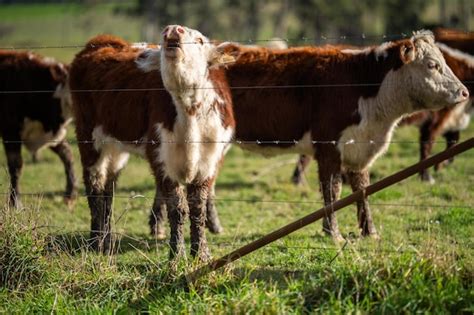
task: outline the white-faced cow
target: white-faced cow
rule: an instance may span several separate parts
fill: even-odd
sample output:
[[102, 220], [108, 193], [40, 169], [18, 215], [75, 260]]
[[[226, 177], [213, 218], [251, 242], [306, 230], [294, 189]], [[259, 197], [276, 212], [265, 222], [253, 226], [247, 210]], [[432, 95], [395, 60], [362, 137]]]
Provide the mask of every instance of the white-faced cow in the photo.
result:
[[19, 180], [23, 163], [21, 153], [21, 143], [35, 156], [37, 151], [43, 148], [48, 147], [59, 156], [65, 167], [66, 183], [65, 201], [69, 203], [73, 200], [77, 193], [71, 149], [65, 140], [66, 134], [66, 127], [71, 120], [71, 102], [67, 84], [68, 71], [66, 66], [49, 58], [45, 58], [29, 52], [0, 51], [0, 91], [0, 119], [0, 130], [6, 154], [11, 187], [9, 197], [10, 204], [14, 206], [20, 206], [19, 195]]
[[[420, 135], [420, 160], [427, 158], [431, 153], [433, 145], [437, 138], [442, 135], [446, 140], [446, 147], [449, 148], [460, 140], [460, 132], [468, 127], [473, 109], [472, 104], [472, 96], [474, 92], [474, 56], [450, 47], [438, 41], [437, 45], [441, 51], [448, 65], [459, 79], [464, 82], [470, 93], [471, 99], [459, 105], [446, 107], [438, 110], [432, 110], [420, 111], [405, 117], [399, 123], [400, 126], [411, 125], [415, 125], [419, 127]], [[292, 176], [292, 181], [296, 184], [302, 183], [304, 171], [311, 160], [311, 156], [301, 155], [298, 161]], [[464, 42], [470, 42], [474, 43], [474, 37], [466, 38], [465, 34], [459, 39], [457, 35], [454, 42], [453, 34], [448, 42], [459, 47], [471, 47]], [[419, 172], [421, 180], [431, 183], [436, 182], [427, 168]], [[454, 161], [451, 159], [435, 166], [435, 170], [439, 170], [444, 165]], [[440, 40], [447, 40], [448, 35], [443, 34]]]
[[[166, 201], [171, 230], [170, 245], [170, 258], [181, 256], [184, 251], [183, 227], [188, 206], [191, 223], [191, 254], [202, 259], [208, 259], [208, 249], [203, 229], [208, 195], [227, 144], [233, 136], [234, 124], [230, 94], [223, 70], [219, 68], [221, 54], [200, 32], [176, 25], [166, 27], [163, 33], [163, 45], [160, 52], [161, 57], [148, 64], [148, 58], [137, 58], [141, 68], [160, 65], [161, 71], [145, 73], [136, 65], [137, 51], [122, 40], [108, 36], [100, 36], [92, 39], [73, 61], [71, 70], [70, 83], [72, 90], [100, 90], [92, 93], [72, 93], [77, 134], [84, 174], [84, 181], [91, 211], [91, 236], [97, 249], [108, 252], [110, 245], [110, 222], [113, 187], [120, 170], [126, 163], [129, 152], [138, 151], [147, 157], [156, 180], [157, 198]], [[181, 185], [187, 187], [185, 196]]]

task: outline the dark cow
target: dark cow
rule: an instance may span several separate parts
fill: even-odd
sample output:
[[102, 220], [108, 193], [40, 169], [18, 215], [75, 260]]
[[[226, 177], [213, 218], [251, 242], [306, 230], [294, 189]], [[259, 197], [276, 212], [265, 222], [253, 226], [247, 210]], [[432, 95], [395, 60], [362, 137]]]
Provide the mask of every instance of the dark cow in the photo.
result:
[[65, 199], [67, 203], [71, 203], [77, 193], [76, 181], [73, 169], [73, 162], [71, 149], [65, 139], [66, 135], [66, 126], [71, 121], [70, 98], [67, 85], [67, 79], [68, 71], [66, 66], [50, 58], [46, 58], [29, 52], [0, 51], [0, 90], [5, 92], [0, 92], [0, 133], [2, 137], [7, 159], [11, 187], [9, 197], [10, 205], [19, 206], [19, 180], [22, 167], [21, 143], [34, 155], [42, 148], [48, 147], [60, 158], [64, 165], [66, 174], [66, 186]]

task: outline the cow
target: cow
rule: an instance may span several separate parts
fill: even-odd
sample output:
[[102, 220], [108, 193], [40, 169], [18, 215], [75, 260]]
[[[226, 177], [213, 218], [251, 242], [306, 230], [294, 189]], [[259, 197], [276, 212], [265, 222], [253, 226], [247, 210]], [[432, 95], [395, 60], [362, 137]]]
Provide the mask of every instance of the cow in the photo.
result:
[[[455, 76], [447, 65], [430, 31], [423, 31], [415, 34], [412, 38], [388, 43], [361, 51], [339, 50], [334, 48], [300, 47], [283, 50], [244, 47], [234, 44], [228, 44], [225, 51], [238, 55], [236, 62], [228, 66], [227, 73], [232, 92], [236, 125], [236, 139], [245, 148], [269, 155], [285, 153], [301, 153], [315, 156], [318, 163], [320, 185], [325, 204], [329, 205], [339, 198], [341, 190], [341, 173], [346, 171], [353, 191], [364, 189], [369, 183], [368, 170], [375, 160], [387, 150], [395, 127], [403, 116], [418, 111], [453, 106], [466, 101], [469, 96], [468, 90]], [[367, 199], [357, 202], [359, 227], [362, 235], [377, 236]], [[334, 213], [328, 213], [323, 220], [323, 230], [337, 240], [342, 240]]]
[[[468, 127], [473, 109], [472, 104], [472, 98], [459, 106], [443, 108], [435, 111], [423, 111], [417, 112], [402, 119], [399, 125], [415, 125], [419, 127], [420, 135], [420, 160], [427, 158], [431, 153], [433, 144], [441, 134], [446, 140], [446, 148], [450, 147], [459, 141], [461, 131]], [[452, 48], [438, 41], [437, 46], [441, 51], [448, 65], [459, 79], [464, 82], [471, 96], [474, 94], [474, 85], [472, 82], [474, 79], [474, 56]], [[307, 166], [311, 160], [311, 156], [300, 156], [291, 179], [297, 185], [303, 182], [303, 173]], [[423, 169], [419, 174], [421, 179], [431, 184], [436, 183], [428, 169]], [[443, 163], [435, 166], [435, 170], [439, 170], [443, 165], [452, 162], [453, 158]], [[459, 43], [469, 41], [469, 39], [457, 40], [457, 46], [462, 47], [466, 46]], [[446, 35], [440, 37], [441, 40], [446, 40]], [[474, 42], [472, 35], [470, 41]], [[437, 34], [441, 33], [438, 30]], [[451, 40], [450, 43], [455, 43]]]
[[[111, 251], [110, 220], [114, 185], [121, 169], [125, 166], [130, 152], [137, 152], [147, 158], [156, 181], [156, 200], [165, 200], [171, 229], [170, 244], [170, 261], [184, 255], [183, 225], [188, 206], [191, 223], [191, 254], [201, 260], [208, 260], [209, 253], [203, 228], [208, 197], [221, 159], [233, 135], [234, 123], [230, 93], [224, 73], [220, 66], [224, 56], [207, 38], [197, 31], [177, 25], [170, 25], [163, 32], [163, 47], [153, 52], [159, 57], [148, 64], [148, 58], [142, 58], [137, 50], [121, 39], [107, 35], [98, 36], [89, 41], [84, 49], [78, 53], [72, 63], [70, 77], [76, 130], [83, 169], [83, 176], [91, 214], [91, 244], [94, 249], [104, 252]], [[161, 68], [161, 72], [143, 72], [142, 69], [153, 65]], [[94, 90], [88, 94], [75, 91]], [[187, 188], [185, 196], [181, 184]]]
[[73, 157], [71, 149], [66, 139], [67, 125], [72, 121], [71, 110], [71, 101], [67, 83], [68, 66], [54, 60], [30, 52], [14, 51], [0, 51], [0, 106], [0, 130], [7, 159], [10, 181], [9, 204], [15, 207], [21, 207], [19, 183], [23, 162], [21, 151], [22, 143], [35, 156], [40, 149], [49, 148], [60, 158], [64, 166], [66, 175], [66, 188], [64, 198], [67, 204], [71, 206], [77, 194], [77, 188], [73, 166]]

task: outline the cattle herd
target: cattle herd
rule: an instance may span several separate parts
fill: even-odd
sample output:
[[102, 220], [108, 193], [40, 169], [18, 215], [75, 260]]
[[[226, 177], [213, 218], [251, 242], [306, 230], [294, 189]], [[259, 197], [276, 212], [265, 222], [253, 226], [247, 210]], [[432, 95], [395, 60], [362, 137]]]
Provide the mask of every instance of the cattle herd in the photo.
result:
[[[48, 147], [59, 156], [65, 166], [67, 203], [77, 196], [77, 185], [72, 166], [71, 150], [65, 138], [67, 124], [74, 122], [82, 166], [85, 189], [91, 214], [91, 247], [107, 254], [112, 248], [111, 221], [114, 186], [131, 152], [140, 155], [148, 161], [156, 183], [156, 194], [150, 217], [151, 233], [157, 238], [165, 238], [164, 216], [167, 212], [170, 228], [170, 260], [175, 262], [185, 255], [183, 228], [187, 214], [191, 222], [191, 255], [202, 262], [210, 258], [205, 234], [205, 225], [214, 233], [223, 231], [213, 202], [215, 181], [225, 155], [231, 144], [268, 156], [291, 153], [301, 155], [292, 179], [300, 184], [304, 169], [312, 157], [317, 161], [320, 185], [325, 204], [330, 204], [340, 197], [343, 175], [354, 192], [369, 185], [369, 169], [376, 159], [387, 150], [396, 125], [417, 124], [420, 129], [420, 159], [427, 158], [435, 138], [443, 134], [449, 147], [458, 141], [460, 131], [468, 126], [471, 108], [469, 96], [474, 90], [474, 35], [452, 30], [418, 31], [410, 38], [367, 47], [327, 46], [315, 47], [269, 48], [211, 41], [198, 31], [180, 25], [169, 25], [162, 31], [161, 46], [135, 45], [108, 34], [90, 39], [69, 66], [29, 52], [0, 51], [0, 131], [4, 145], [10, 177], [9, 204], [21, 208], [19, 181], [22, 164], [21, 147], [22, 143], [35, 156], [38, 150]], [[358, 228], [363, 236], [378, 237], [368, 202], [365, 198], [357, 203]], [[323, 220], [323, 230], [337, 240], [342, 239], [334, 213], [328, 213]], [[434, 182], [428, 171], [422, 171], [421, 179]]]

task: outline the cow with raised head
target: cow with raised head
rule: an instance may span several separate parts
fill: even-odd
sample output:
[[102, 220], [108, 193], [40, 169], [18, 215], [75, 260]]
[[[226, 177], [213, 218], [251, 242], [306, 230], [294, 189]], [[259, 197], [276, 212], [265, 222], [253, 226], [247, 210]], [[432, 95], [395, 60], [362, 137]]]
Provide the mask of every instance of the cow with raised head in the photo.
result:
[[9, 204], [13, 206], [20, 206], [20, 199], [19, 180], [23, 164], [21, 149], [22, 143], [35, 156], [38, 150], [48, 147], [60, 158], [64, 165], [66, 176], [66, 182], [65, 201], [69, 204], [73, 201], [77, 193], [77, 189], [73, 166], [72, 150], [66, 140], [66, 127], [72, 119], [71, 114], [71, 101], [67, 83], [68, 70], [67, 66], [52, 59], [28, 52], [0, 51], [0, 133], [2, 137], [7, 160], [10, 182]]
[[[191, 222], [191, 254], [205, 260], [209, 255], [204, 229], [207, 198], [225, 150], [233, 136], [234, 124], [231, 99], [224, 72], [220, 67], [222, 54], [207, 38], [197, 31], [177, 25], [170, 25], [163, 32], [163, 47], [149, 54], [156, 57], [151, 63], [127, 43], [115, 37], [101, 36], [92, 39], [73, 61], [70, 78], [76, 123], [76, 128], [91, 216], [91, 237], [95, 248], [104, 251], [111, 249], [110, 220], [114, 185], [120, 172], [128, 158], [129, 152], [138, 152], [147, 157], [155, 178], [157, 190], [156, 200], [165, 200], [171, 229], [170, 246], [170, 258], [178, 257], [184, 254], [183, 226], [188, 208]], [[161, 73], [156, 71], [145, 73], [141, 69], [152, 66], [161, 67]], [[98, 91], [91, 93], [77, 93], [73, 91], [92, 89]], [[185, 195], [181, 185], [187, 189]]]

